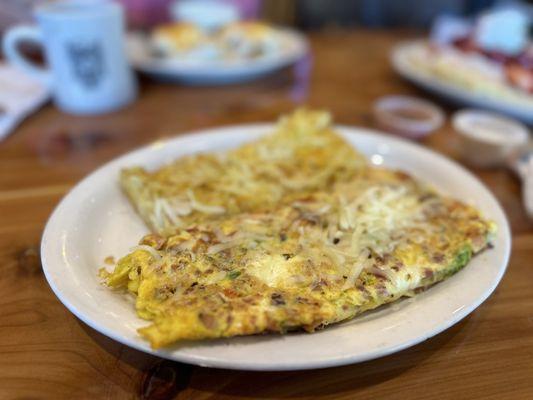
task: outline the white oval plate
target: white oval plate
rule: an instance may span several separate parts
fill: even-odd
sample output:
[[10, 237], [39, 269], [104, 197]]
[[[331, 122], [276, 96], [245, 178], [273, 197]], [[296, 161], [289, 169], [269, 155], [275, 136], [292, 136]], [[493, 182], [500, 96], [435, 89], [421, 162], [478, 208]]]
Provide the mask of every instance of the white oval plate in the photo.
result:
[[279, 29], [281, 45], [281, 51], [277, 54], [249, 60], [222, 61], [195, 61], [173, 58], [157, 57], [153, 55], [152, 46], [149, 39], [145, 36], [134, 33], [127, 34], [127, 51], [130, 61], [135, 69], [159, 79], [179, 81], [185, 83], [197, 85], [217, 85], [230, 84], [248, 81], [261, 77], [291, 64], [302, 58], [308, 51], [308, 43], [306, 38], [296, 31], [289, 29]]
[[421, 40], [415, 40], [401, 43], [394, 48], [391, 54], [391, 59], [392, 65], [396, 72], [404, 78], [410, 81], [416, 85], [428, 91], [443, 97], [458, 105], [464, 105], [482, 108], [498, 112], [504, 113], [533, 125], [533, 107], [528, 105], [472, 90], [427, 74], [414, 66], [410, 60], [412, 55], [422, 50], [428, 45], [427, 41]]
[[69, 310], [94, 329], [128, 346], [169, 359], [211, 367], [258, 370], [286, 370], [320, 368], [358, 362], [383, 356], [417, 344], [455, 324], [476, 308], [489, 296], [503, 276], [509, 257], [511, 239], [507, 220], [498, 203], [488, 190], [470, 173], [452, 161], [418, 145], [360, 128], [339, 127], [339, 132], [374, 163], [404, 170], [432, 184], [442, 192], [476, 205], [500, 227], [493, 248], [475, 257], [467, 267], [449, 279], [420, 294], [413, 300], [406, 300], [312, 334], [294, 333], [283, 336], [276, 334], [181, 344], [173, 348], [154, 350], [138, 336], [136, 329], [147, 324], [136, 316], [131, 300], [102, 286], [96, 274], [106, 256], [122, 256], [148, 231], [119, 188], [118, 180], [120, 168], [139, 165], [152, 169], [185, 154], [228, 149], [272, 131], [273, 125], [262, 124], [220, 128], [155, 143], [125, 155], [105, 165], [81, 181], [58, 205], [45, 228], [41, 246], [42, 265], [47, 279], [54, 292]]

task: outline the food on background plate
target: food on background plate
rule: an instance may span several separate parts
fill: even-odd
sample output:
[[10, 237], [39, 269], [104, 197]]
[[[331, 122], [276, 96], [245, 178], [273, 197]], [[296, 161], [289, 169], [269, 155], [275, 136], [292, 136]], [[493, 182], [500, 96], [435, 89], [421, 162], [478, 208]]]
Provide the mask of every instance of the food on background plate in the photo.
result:
[[156, 50], [165, 57], [169, 58], [178, 57], [183, 60], [214, 60], [223, 61], [248, 60], [256, 58], [275, 56], [282, 50], [282, 39], [279, 35], [279, 30], [265, 23], [254, 21], [232, 23], [214, 31], [206, 31], [194, 24], [183, 22], [174, 23], [158, 27], [151, 33], [151, 40]]
[[197, 52], [201, 49], [208, 47], [210, 45], [208, 36], [203, 31], [193, 24], [187, 23], [181, 23], [159, 26], [153, 31], [152, 36], [155, 45], [160, 52], [164, 55], [169, 55], [173, 54], [180, 55], [186, 55], [193, 52]]
[[108, 287], [127, 291], [135, 295], [137, 315], [151, 323], [138, 331], [155, 349], [179, 341], [298, 330], [312, 331], [353, 317], [365, 311], [416, 293], [453, 274], [466, 265], [471, 257], [488, 246], [495, 229], [475, 208], [442, 195], [403, 172], [372, 166], [333, 130], [327, 113], [300, 110], [282, 119], [274, 133], [225, 153], [188, 156], [151, 173], [140, 168], [124, 170], [121, 184], [153, 232], [116, 263], [113, 271], [100, 270]]
[[413, 51], [410, 57], [412, 65], [424, 73], [443, 81], [491, 98], [499, 99], [523, 106], [533, 106], [533, 43], [528, 36], [529, 17], [522, 11], [511, 7], [489, 11], [478, 17], [473, 23], [463, 19], [446, 16], [438, 19], [433, 27], [430, 41]]
[[[476, 52], [466, 53], [454, 47], [434, 46], [429, 43], [414, 49], [409, 55], [409, 60], [412, 66], [423, 73], [442, 81], [490, 98], [497, 99], [512, 103], [522, 107], [533, 107], [533, 97], [528, 86], [533, 73], [533, 69], [528, 69], [512, 64], [505, 66], [489, 59], [485, 56]], [[519, 87], [511, 82], [522, 82]]]
[[232, 24], [226, 27], [221, 31], [219, 39], [224, 49], [230, 54], [234, 54], [238, 57], [251, 58], [270, 55], [278, 52], [281, 44], [275, 29], [269, 25], [264, 23], [247, 21]]

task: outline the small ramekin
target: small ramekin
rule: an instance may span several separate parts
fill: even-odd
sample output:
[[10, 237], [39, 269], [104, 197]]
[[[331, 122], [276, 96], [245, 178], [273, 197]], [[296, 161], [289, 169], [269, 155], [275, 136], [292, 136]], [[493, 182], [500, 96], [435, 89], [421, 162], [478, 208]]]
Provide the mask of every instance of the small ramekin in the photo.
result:
[[494, 167], [504, 165], [509, 155], [520, 147], [527, 144], [529, 140], [529, 131], [527, 127], [521, 123], [493, 112], [473, 109], [467, 109], [456, 112], [452, 118], [452, 125], [461, 138], [461, 156], [464, 161], [472, 166], [486, 168]]
[[419, 139], [433, 132], [442, 126], [445, 120], [445, 115], [441, 108], [430, 102], [422, 99], [406, 96], [387, 96], [381, 98], [374, 103], [374, 116], [379, 127], [385, 130], [413, 139]]

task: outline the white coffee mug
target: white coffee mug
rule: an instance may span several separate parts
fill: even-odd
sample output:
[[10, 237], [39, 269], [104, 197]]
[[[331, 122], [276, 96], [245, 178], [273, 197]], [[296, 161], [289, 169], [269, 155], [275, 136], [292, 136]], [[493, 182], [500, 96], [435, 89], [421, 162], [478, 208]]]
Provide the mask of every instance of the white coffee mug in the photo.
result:
[[[4, 37], [3, 46], [5, 56], [12, 63], [46, 83], [51, 89], [56, 105], [65, 112], [77, 114], [96, 114], [115, 110], [124, 106], [134, 100], [137, 94], [137, 87], [134, 75], [126, 58], [124, 38], [124, 15], [122, 7], [116, 3], [104, 1], [92, 1], [72, 0], [46, 3], [34, 9], [38, 26], [17, 26], [9, 30]], [[36, 65], [24, 57], [18, 49], [19, 43], [24, 41], [35, 42], [43, 46], [48, 67], [44, 68]]]

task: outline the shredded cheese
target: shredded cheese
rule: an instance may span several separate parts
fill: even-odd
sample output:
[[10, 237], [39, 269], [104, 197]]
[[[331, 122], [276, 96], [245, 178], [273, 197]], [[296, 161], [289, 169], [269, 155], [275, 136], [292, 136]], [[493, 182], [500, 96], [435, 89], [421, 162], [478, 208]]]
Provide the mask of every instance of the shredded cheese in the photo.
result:
[[187, 193], [187, 195], [190, 201], [190, 204], [192, 208], [193, 209], [200, 212], [208, 214], [222, 214], [226, 211], [224, 207], [211, 205], [206, 205], [201, 203], [197, 201], [192, 190], [188, 188]]

